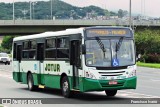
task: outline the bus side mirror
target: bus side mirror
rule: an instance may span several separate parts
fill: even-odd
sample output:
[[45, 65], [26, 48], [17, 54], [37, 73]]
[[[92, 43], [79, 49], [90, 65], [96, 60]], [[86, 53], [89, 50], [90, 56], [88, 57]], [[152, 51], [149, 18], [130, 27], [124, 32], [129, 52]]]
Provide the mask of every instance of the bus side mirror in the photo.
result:
[[86, 54], [86, 45], [83, 44], [82, 47], [82, 54]]

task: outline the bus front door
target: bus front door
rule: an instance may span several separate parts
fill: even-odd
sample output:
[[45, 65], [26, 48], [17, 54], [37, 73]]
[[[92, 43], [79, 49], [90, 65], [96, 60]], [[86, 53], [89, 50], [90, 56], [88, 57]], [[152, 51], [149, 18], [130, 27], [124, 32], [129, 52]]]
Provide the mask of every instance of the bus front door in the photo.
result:
[[73, 88], [75, 89], [79, 89], [79, 69], [81, 64], [79, 63], [81, 63], [80, 58], [80, 41], [78, 40], [73, 40], [75, 41], [71, 41], [71, 45], [70, 50], [71, 48], [70, 61], [71, 66], [72, 64], [73, 76]]
[[38, 81], [39, 79], [39, 84], [43, 85], [44, 83], [44, 76], [42, 75], [43, 73], [43, 69], [44, 65], [43, 67], [44, 55], [44, 43], [37, 43], [37, 59], [39, 63], [38, 65], [39, 67], [38, 66], [39, 70], [39, 74], [40, 74], [38, 78], [39, 78]]

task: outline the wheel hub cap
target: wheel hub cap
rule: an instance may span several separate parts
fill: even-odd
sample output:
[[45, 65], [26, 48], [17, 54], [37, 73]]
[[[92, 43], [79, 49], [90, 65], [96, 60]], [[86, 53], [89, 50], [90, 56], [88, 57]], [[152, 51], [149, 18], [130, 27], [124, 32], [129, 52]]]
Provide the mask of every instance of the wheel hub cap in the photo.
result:
[[68, 82], [67, 81], [63, 83], [63, 90], [65, 93], [68, 89]]

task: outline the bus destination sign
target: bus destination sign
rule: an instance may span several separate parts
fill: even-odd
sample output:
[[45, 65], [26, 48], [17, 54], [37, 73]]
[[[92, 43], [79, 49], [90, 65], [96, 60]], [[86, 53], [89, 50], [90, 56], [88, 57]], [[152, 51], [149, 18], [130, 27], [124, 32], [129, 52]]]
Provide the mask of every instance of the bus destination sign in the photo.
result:
[[132, 37], [131, 32], [129, 29], [124, 29], [120, 28], [122, 29], [109, 28], [103, 29], [105, 28], [101, 29], [89, 29], [85, 32], [87, 32], [87, 37], [93, 37], [108, 36], [119, 36]]

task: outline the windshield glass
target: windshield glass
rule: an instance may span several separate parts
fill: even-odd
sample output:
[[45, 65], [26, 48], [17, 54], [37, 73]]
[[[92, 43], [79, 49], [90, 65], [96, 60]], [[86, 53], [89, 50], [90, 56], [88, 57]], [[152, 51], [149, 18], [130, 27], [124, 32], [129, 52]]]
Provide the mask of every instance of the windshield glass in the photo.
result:
[[7, 57], [9, 56], [5, 53], [0, 53], [0, 57]]
[[100, 47], [97, 41], [98, 40], [87, 40], [86, 43], [86, 62], [88, 63], [85, 63], [89, 66], [111, 66], [111, 56], [110, 41], [108, 40], [101, 40], [101, 41], [103, 44], [106, 51], [105, 50], [105, 55], [104, 57], [104, 52]]
[[[116, 50], [118, 42], [119, 44], [119, 39], [113, 39], [111, 40], [101, 40], [102, 44], [103, 43], [105, 50], [104, 52], [103, 49], [102, 49], [97, 41], [98, 40], [88, 40], [85, 42], [86, 46], [86, 64], [87, 66], [104, 67], [122, 66], [125, 66], [135, 64], [135, 60], [134, 45], [133, 40], [126, 40], [124, 39], [119, 47], [118, 51], [117, 48]], [[113, 61], [115, 61], [119, 64], [115, 65], [114, 65]]]

